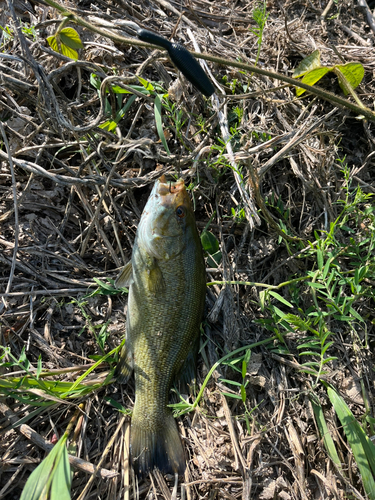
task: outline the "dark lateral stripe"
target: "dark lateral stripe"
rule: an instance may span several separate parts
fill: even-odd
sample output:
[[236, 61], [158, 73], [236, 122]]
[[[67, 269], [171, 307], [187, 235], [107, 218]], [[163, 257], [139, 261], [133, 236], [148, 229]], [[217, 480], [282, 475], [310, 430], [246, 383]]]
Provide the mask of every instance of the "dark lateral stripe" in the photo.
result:
[[137, 35], [140, 40], [155, 44], [167, 50], [170, 57], [173, 63], [194, 86], [207, 97], [210, 97], [214, 92], [214, 87], [210, 80], [198, 62], [185, 47], [179, 44], [170, 42], [165, 38], [153, 32], [143, 29], [137, 30]]

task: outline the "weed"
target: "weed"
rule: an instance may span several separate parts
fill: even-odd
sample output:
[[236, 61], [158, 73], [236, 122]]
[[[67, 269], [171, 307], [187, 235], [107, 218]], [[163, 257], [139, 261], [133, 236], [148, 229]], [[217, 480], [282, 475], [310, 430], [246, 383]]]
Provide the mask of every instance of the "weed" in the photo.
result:
[[257, 44], [258, 46], [256, 58], [254, 65], [256, 66], [258, 62], [260, 54], [263, 37], [264, 30], [268, 16], [268, 14], [266, 11], [266, 2], [267, 1], [263, 0], [263, 2], [259, 2], [253, 11], [252, 16], [257, 25], [257, 28], [250, 28], [250, 30], [257, 38]]

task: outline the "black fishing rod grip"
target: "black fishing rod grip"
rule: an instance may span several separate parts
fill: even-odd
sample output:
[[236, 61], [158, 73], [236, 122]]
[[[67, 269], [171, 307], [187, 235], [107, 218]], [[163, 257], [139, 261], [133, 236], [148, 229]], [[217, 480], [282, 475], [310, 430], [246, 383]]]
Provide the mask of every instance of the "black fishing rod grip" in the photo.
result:
[[214, 92], [214, 87], [210, 80], [197, 60], [190, 53], [185, 47], [180, 44], [170, 42], [165, 38], [151, 31], [143, 29], [138, 29], [137, 34], [139, 39], [159, 46], [167, 50], [171, 60], [174, 64], [189, 81], [201, 92], [207, 97], [210, 97]]
[[151, 31], [144, 29], [140, 29], [137, 31], [137, 35], [140, 40], [143, 41], [154, 44], [163, 48], [169, 51], [170, 48], [172, 44], [169, 40]]

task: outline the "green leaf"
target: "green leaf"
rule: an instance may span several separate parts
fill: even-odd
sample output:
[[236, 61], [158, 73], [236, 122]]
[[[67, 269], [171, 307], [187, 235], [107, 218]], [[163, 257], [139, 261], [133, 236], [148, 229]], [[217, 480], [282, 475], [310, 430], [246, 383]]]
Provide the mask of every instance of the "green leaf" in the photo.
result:
[[242, 400], [242, 397], [239, 395], [231, 393], [221, 392], [221, 394], [223, 394], [225, 396], [236, 399]]
[[326, 289], [326, 286], [320, 283], [312, 282], [307, 282], [307, 284], [311, 287], [315, 289]]
[[72, 477], [68, 455], [68, 453], [65, 445], [64, 445], [53, 472], [53, 477], [51, 485], [50, 500], [71, 500], [70, 494]]
[[42, 362], [41, 355], [39, 355], [37, 365], [36, 378], [39, 379], [40, 374], [42, 371]]
[[[350, 62], [344, 65], [337, 65], [334, 67], [338, 68], [343, 75], [349, 83], [354, 90], [361, 82], [364, 76], [364, 67], [359, 63]], [[339, 76], [339, 84], [345, 95], [349, 94], [348, 93], [341, 81], [341, 79]]]
[[349, 444], [352, 449], [354, 457], [358, 466], [362, 479], [364, 488], [370, 500], [375, 500], [375, 483], [374, 479], [375, 471], [375, 447], [362, 428], [341, 396], [331, 387], [327, 387], [327, 392], [335, 411], [341, 423]]
[[266, 290], [263, 290], [259, 292], [259, 301], [262, 313], [265, 309], [265, 302], [266, 294]]
[[247, 363], [245, 359], [242, 362], [242, 378], [245, 379], [247, 370]]
[[62, 54], [72, 59], [77, 60], [78, 58], [78, 53], [73, 49], [64, 44], [60, 38], [60, 49], [59, 46], [57, 36], [53, 35], [54, 36], [47, 37], [47, 41], [52, 49], [57, 52]]
[[242, 384], [241, 386], [241, 398], [243, 403], [247, 402], [246, 401], [246, 391], [244, 386]]
[[143, 87], [150, 92], [156, 91], [153, 85], [150, 82], [143, 78], [139, 76], [138, 77], [138, 78], [141, 84], [142, 82]]
[[223, 252], [219, 251], [207, 257], [207, 265], [208, 267], [217, 268], [220, 263], [222, 259], [222, 253]]
[[[96, 90], [100, 90], [101, 83], [101, 79], [94, 73], [91, 73], [90, 76], [90, 83]], [[49, 38], [51, 38], [50, 36]]]
[[77, 49], [84, 48], [84, 46], [81, 41], [79, 35], [75, 29], [71, 28], [67, 27], [69, 28], [63, 28], [59, 33], [61, 43], [71, 49]]
[[324, 415], [322, 408], [318, 399], [315, 395], [311, 394], [310, 399], [312, 406], [317, 426], [320, 434], [323, 439], [324, 445], [327, 451], [330, 458], [334, 462], [341, 472], [341, 463], [339, 458], [337, 452], [335, 445], [328, 428]]
[[204, 230], [201, 235], [201, 240], [202, 246], [204, 251], [212, 255], [219, 251], [219, 243], [217, 239], [213, 233], [207, 230]]
[[54, 51], [59, 52], [59, 49], [56, 37], [57, 36], [53, 35], [48, 37], [47, 36], [47, 41], [50, 46]]
[[223, 383], [230, 384], [228, 385], [233, 385], [239, 387], [241, 387], [242, 384], [236, 381], [231, 380], [227, 379], [220, 378], [220, 382]]
[[107, 131], [111, 132], [115, 130], [117, 126], [117, 125], [116, 121], [110, 120], [108, 120], [99, 126], [99, 128], [100, 128]]
[[21, 495], [20, 500], [40, 500], [40, 498], [47, 485], [49, 479], [53, 469], [55, 460], [58, 454], [60, 445], [65, 447], [65, 443], [61, 444], [61, 438], [58, 443], [54, 446], [47, 456], [30, 475], [24, 487]]
[[155, 110], [155, 120], [158, 134], [161, 141], [169, 157], [171, 154], [165, 137], [164, 134], [162, 122], [162, 117], [161, 113], [162, 105], [161, 97], [158, 93], [155, 97], [154, 112]]
[[269, 295], [273, 296], [275, 298], [280, 302], [287, 306], [292, 308], [294, 306], [279, 294], [278, 293], [273, 291], [269, 291]]
[[[326, 263], [323, 270], [323, 276], [322, 276], [325, 281], [326, 278], [331, 265], [331, 262], [329, 258]], [[329, 285], [328, 281], [327, 280], [327, 289]]]
[[69, 47], [62, 43], [61, 44], [61, 51], [62, 55], [63, 55], [70, 58], [74, 60], [78, 60], [78, 55], [77, 51]]
[[312, 70], [321, 66], [320, 61], [320, 52], [319, 50], [315, 50], [312, 54], [303, 59], [294, 71], [292, 77], [294, 78], [298, 78], [304, 75], [308, 72]]
[[[329, 67], [319, 67], [310, 71], [303, 77], [301, 81], [309, 85], [313, 85], [329, 72], [333, 69]], [[302, 88], [298, 87], [297, 87], [296, 91], [296, 95], [299, 96], [303, 94], [306, 90]]]
[[323, 254], [320, 248], [319, 250], [318, 248], [317, 253], [317, 257], [318, 269], [321, 270], [322, 270], [323, 266]]
[[355, 311], [351, 306], [349, 310], [349, 311], [352, 315], [353, 316], [358, 320], [362, 322], [364, 322], [364, 320], [357, 311]]
[[[133, 93], [129, 90], [125, 89], [118, 85], [114, 85], [111, 87], [113, 92], [116, 94], [130, 94]], [[142, 86], [136, 85], [129, 85], [131, 88], [145, 95], [149, 95], [150, 93], [149, 91]]]

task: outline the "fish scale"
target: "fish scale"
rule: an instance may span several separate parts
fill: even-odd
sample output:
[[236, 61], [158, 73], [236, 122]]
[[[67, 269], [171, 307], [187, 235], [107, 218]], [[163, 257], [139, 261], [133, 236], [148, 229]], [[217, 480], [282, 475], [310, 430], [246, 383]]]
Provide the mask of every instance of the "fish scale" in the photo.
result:
[[129, 286], [128, 308], [125, 345], [119, 359], [115, 374], [120, 382], [125, 383], [134, 369], [135, 379], [135, 403], [132, 418], [130, 447], [132, 462], [135, 471], [140, 478], [157, 466], [163, 473], [183, 473], [185, 466], [184, 452], [173, 416], [167, 407], [171, 384], [181, 368], [199, 333], [205, 298], [205, 267], [200, 240], [196, 227], [192, 205], [182, 180], [167, 183], [164, 176], [156, 182], [141, 217], [134, 244], [131, 263], [126, 266], [116, 282], [116, 286]]

